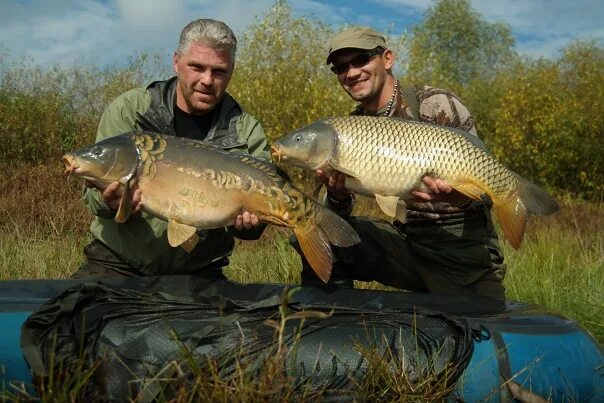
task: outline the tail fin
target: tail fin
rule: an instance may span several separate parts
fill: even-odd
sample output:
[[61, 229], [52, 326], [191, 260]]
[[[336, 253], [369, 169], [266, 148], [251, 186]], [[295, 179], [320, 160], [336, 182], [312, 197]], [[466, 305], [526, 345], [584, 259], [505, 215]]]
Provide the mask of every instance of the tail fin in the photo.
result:
[[520, 247], [524, 234], [528, 217], [528, 212], [523, 200], [519, 195], [518, 192], [514, 192], [514, 194], [505, 200], [499, 199], [493, 199], [494, 209], [501, 227], [506, 238], [516, 250]]
[[354, 229], [342, 218], [324, 206], [317, 204], [316, 216], [314, 220], [305, 222], [304, 224], [294, 228], [294, 232], [299, 242], [301, 248], [307, 260], [319, 278], [324, 282], [328, 281], [331, 274], [333, 259], [333, 254], [330, 244], [342, 247], [348, 247], [360, 242], [360, 238]]
[[558, 205], [556, 201], [542, 189], [523, 178], [519, 177], [517, 190], [510, 196], [504, 199], [499, 199], [493, 198], [494, 208], [500, 224], [506, 238], [515, 249], [519, 248], [522, 241], [528, 219], [528, 215], [548, 215], [553, 213], [559, 209]]
[[327, 282], [331, 275], [333, 259], [333, 253], [327, 238], [317, 225], [312, 224], [304, 227], [298, 227], [294, 228], [294, 232], [297, 238], [301, 248], [307, 260], [317, 275], [323, 282]]
[[359, 243], [361, 241], [360, 238], [352, 226], [341, 217], [331, 210], [317, 203], [318, 208], [317, 215], [317, 224], [325, 235], [331, 244], [340, 247], [349, 247]]
[[519, 193], [529, 213], [533, 215], [549, 215], [557, 211], [559, 207], [556, 201], [542, 189], [530, 182], [520, 177]]

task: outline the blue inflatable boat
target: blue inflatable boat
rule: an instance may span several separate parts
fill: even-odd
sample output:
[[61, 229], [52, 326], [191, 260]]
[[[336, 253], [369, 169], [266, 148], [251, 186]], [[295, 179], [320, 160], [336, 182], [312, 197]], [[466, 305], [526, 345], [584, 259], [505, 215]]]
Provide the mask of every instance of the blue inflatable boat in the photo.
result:
[[[312, 287], [298, 287], [289, 302], [304, 307], [339, 307], [343, 313], [347, 310], [360, 310], [365, 313], [395, 311], [401, 306], [410, 306], [424, 309], [429, 313], [440, 312], [473, 329], [467, 362], [457, 380], [452, 396], [463, 401], [510, 401], [521, 395], [553, 401], [571, 401], [604, 402], [604, 352], [588, 332], [575, 322], [539, 306], [518, 302], [497, 300], [484, 297], [459, 297], [410, 293]], [[13, 381], [32, 385], [31, 371], [22, 351], [22, 328], [30, 316], [51, 300], [70, 290], [84, 286], [82, 280], [23, 280], [0, 282], [0, 364], [5, 369], [0, 375], [0, 384], [7, 385]], [[285, 286], [270, 284], [236, 284], [228, 282], [219, 282], [201, 287], [206, 295], [219, 296], [223, 300], [231, 299], [249, 311], [246, 301], [268, 300], [282, 295]], [[163, 284], [161, 279], [147, 279], [131, 283], [133, 288], [141, 289], [146, 288], [168, 294], [184, 284], [188, 287], [197, 280], [186, 278], [175, 281], [175, 276], [171, 276], [170, 283]], [[313, 332], [314, 344], [321, 340], [321, 332]], [[325, 334], [333, 342], [334, 332]], [[100, 294], [97, 288], [94, 295]]]

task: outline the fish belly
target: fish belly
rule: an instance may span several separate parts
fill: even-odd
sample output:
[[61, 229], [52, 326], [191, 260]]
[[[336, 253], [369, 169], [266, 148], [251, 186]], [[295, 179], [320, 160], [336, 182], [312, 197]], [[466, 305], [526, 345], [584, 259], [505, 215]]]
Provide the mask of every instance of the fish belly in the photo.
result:
[[388, 147], [387, 152], [376, 143], [367, 142], [359, 147], [365, 151], [359, 152], [351, 147], [340, 149], [332, 164], [334, 168], [347, 174], [346, 183], [347, 187], [360, 193], [370, 196], [377, 194], [385, 196], [397, 196], [401, 198], [409, 198], [412, 190], [421, 189], [422, 185], [422, 177], [436, 168], [433, 160], [427, 157], [421, 152], [406, 151], [400, 147]]
[[418, 176], [413, 177], [409, 175], [397, 180], [380, 180], [372, 175], [368, 175], [360, 178], [354, 177], [346, 177], [346, 187], [356, 192], [357, 193], [372, 197], [376, 194], [387, 196], [397, 196], [402, 199], [410, 198], [411, 194], [411, 191], [422, 187], [422, 183]]

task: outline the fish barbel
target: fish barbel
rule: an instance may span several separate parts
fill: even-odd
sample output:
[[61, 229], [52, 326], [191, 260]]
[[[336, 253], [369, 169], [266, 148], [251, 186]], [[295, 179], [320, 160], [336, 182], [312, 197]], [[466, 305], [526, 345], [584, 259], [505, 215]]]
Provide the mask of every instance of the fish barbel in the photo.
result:
[[139, 187], [144, 211], [168, 222], [168, 239], [171, 246], [192, 249], [198, 241], [196, 230], [217, 228], [232, 225], [237, 215], [245, 211], [255, 214], [261, 222], [292, 228], [300, 242], [301, 249], [320, 278], [326, 282], [330, 277], [333, 258], [330, 244], [345, 247], [361, 242], [358, 235], [348, 223], [332, 211], [309, 198], [291, 185], [272, 164], [245, 154], [230, 153], [210, 144], [195, 140], [146, 132], [132, 132], [109, 138], [80, 150], [65, 154], [62, 159], [66, 167], [66, 172], [80, 177], [102, 189], [114, 181], [120, 181], [123, 192], [115, 221], [122, 223], [127, 220], [131, 212], [130, 202], [135, 188]]
[[514, 248], [518, 248], [522, 240], [529, 215], [548, 215], [559, 209], [556, 201], [544, 191], [499, 163], [479, 138], [462, 130], [420, 122], [388, 117], [347, 116], [331, 118], [313, 123], [290, 133], [275, 141], [272, 146], [272, 155], [276, 160], [306, 169], [334, 169], [346, 174], [346, 187], [364, 195], [374, 197], [385, 214], [405, 222], [406, 209], [400, 201], [412, 197], [411, 191], [426, 189], [422, 181], [424, 176], [445, 180], [453, 188], [470, 198], [477, 200], [485, 193], [492, 199], [495, 212], [506, 238]]

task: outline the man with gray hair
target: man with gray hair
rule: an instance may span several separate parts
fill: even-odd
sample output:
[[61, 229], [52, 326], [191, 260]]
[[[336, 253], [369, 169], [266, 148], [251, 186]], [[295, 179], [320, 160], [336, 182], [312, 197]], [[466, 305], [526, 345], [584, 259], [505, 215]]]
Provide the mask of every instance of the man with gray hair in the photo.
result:
[[[232, 31], [225, 23], [209, 19], [198, 19], [190, 23], [182, 30], [178, 46], [173, 57], [173, 68], [176, 76], [164, 81], [156, 81], [146, 87], [129, 90], [118, 97], [104, 111], [97, 130], [96, 142], [134, 130], [147, 130], [175, 136], [207, 141], [229, 151], [246, 153], [270, 160], [267, 139], [259, 122], [245, 111], [226, 91], [233, 73], [237, 41]], [[227, 264], [234, 245], [234, 237], [245, 239], [257, 239], [265, 227], [255, 215], [245, 212], [237, 217], [232, 227], [209, 230], [198, 230], [200, 241], [194, 249], [188, 253], [181, 248], [172, 248], [167, 241], [167, 223], [141, 211], [141, 190], [133, 192], [134, 214], [125, 223], [119, 224], [113, 220], [119, 205], [119, 182], [114, 182], [104, 189], [89, 187], [85, 192], [84, 201], [94, 216], [90, 231], [94, 239], [84, 250], [86, 261], [74, 275], [75, 278], [102, 278], [120, 276], [136, 276], [193, 273], [209, 277], [223, 277], [221, 268]]]

